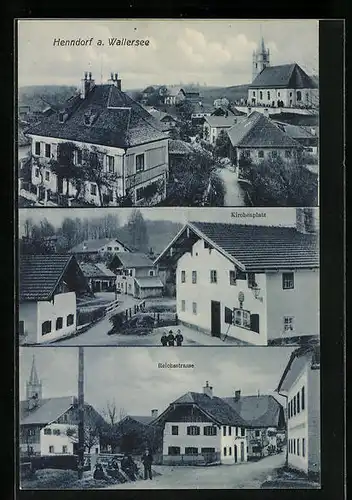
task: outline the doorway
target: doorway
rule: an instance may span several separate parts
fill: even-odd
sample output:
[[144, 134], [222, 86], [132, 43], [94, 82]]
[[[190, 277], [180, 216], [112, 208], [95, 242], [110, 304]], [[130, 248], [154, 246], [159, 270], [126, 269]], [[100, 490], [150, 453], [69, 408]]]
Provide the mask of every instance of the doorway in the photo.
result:
[[245, 459], [244, 452], [244, 442], [241, 442], [241, 452], [240, 450], [241, 457], [241, 461], [242, 463]]
[[220, 337], [221, 331], [221, 321], [220, 310], [221, 312], [220, 302], [216, 301], [211, 301], [211, 332], [212, 336], [219, 337]]
[[237, 448], [237, 446], [235, 443], [234, 448], [234, 460], [236, 464], [238, 460]]

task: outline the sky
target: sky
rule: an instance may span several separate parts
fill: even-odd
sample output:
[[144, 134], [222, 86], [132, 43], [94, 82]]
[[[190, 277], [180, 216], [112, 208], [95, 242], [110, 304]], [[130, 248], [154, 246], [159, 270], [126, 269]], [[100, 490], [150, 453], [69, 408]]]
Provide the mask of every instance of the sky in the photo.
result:
[[[263, 209], [239, 208], [185, 208], [181, 207], [165, 208], [157, 208], [141, 208], [140, 211], [145, 219], [154, 220], [168, 220], [172, 222], [185, 223], [189, 221], [214, 222], [263, 225], [272, 225], [295, 226], [296, 213], [295, 208], [267, 208]], [[41, 220], [45, 218], [56, 227], [60, 227], [65, 217], [78, 218], [87, 218], [91, 219], [101, 217], [109, 214], [117, 216], [121, 226], [126, 223], [131, 213], [135, 209], [131, 208], [84, 208], [52, 209], [28, 208], [30, 209], [19, 209], [19, 236], [22, 236], [24, 232], [24, 224], [25, 220], [31, 218], [33, 222], [38, 224]], [[245, 217], [240, 215], [245, 213]]]
[[[311, 20], [162, 20], [29, 20], [19, 20], [18, 31], [18, 86], [47, 84], [78, 85], [85, 71], [91, 71], [97, 83], [106, 82], [111, 72], [119, 73], [122, 83], [122, 90], [142, 88], [155, 84], [181, 84], [197, 83], [210, 86], [230, 86], [250, 83], [252, 79], [252, 52], [257, 48], [262, 34], [271, 54], [271, 66], [296, 62], [309, 74], [318, 74], [318, 20]], [[109, 46], [109, 38], [121, 38], [149, 40], [149, 46]], [[89, 39], [93, 37], [92, 45], [72, 47], [53, 45], [53, 40], [59, 38], [64, 40]], [[104, 46], [97, 46], [98, 39], [103, 41]]]
[[[188, 391], [201, 392], [206, 380], [213, 388], [213, 394], [220, 397], [233, 396], [235, 390], [241, 390], [241, 395], [273, 394], [284, 404], [284, 399], [276, 395], [275, 390], [294, 348], [280, 347], [218, 347], [176, 348], [171, 352], [162, 348], [84, 347], [85, 384], [85, 401], [93, 406], [104, 416], [108, 403], [116, 405], [117, 411], [133, 415], [150, 415], [153, 408], [162, 413], [170, 403]], [[78, 349], [73, 347], [27, 347], [20, 349], [20, 399], [25, 399], [25, 384], [28, 379], [34, 354], [39, 377], [42, 381], [43, 397], [77, 396], [77, 381]], [[158, 368], [158, 363], [194, 363], [194, 369]]]

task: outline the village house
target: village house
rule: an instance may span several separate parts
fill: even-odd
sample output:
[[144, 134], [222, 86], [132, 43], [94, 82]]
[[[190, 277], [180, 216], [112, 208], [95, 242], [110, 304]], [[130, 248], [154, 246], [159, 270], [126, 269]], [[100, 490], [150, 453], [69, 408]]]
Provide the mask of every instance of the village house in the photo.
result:
[[297, 342], [302, 337], [319, 336], [319, 256], [316, 220], [308, 209], [296, 209], [296, 227], [268, 226], [197, 222], [188, 222], [179, 232], [155, 261], [156, 265], [173, 269], [176, 275], [176, 298], [178, 319], [184, 324], [216, 337], [231, 337], [246, 344], [263, 345], [278, 343]]
[[288, 415], [287, 426], [287, 458], [288, 466], [302, 471], [315, 480], [319, 478], [320, 472], [320, 350], [319, 345], [313, 346], [303, 346], [293, 352], [278, 385], [277, 392], [287, 398]]
[[28, 134], [32, 143], [32, 157], [31, 184], [28, 188], [28, 197], [34, 198], [39, 204], [66, 205], [74, 201], [99, 206], [118, 205], [127, 200], [134, 205], [155, 204], [166, 196], [166, 181], [168, 169], [168, 135], [163, 132], [161, 123], [136, 102], [121, 90], [121, 81], [116, 73], [112, 74], [108, 84], [95, 84], [91, 73], [86, 72], [82, 80], [80, 93], [70, 98], [60, 110], [43, 117], [39, 122], [29, 127]]
[[131, 252], [131, 249], [117, 238], [98, 238], [94, 239], [89, 239], [82, 242], [78, 244], [68, 251], [70, 254], [74, 254], [79, 261], [85, 260], [86, 261], [90, 261], [97, 260], [105, 258], [107, 261], [114, 253]]
[[207, 381], [202, 393], [188, 392], [170, 404], [166, 410], [154, 421], [153, 425], [159, 426], [163, 431], [163, 465], [191, 465], [212, 463], [225, 464], [243, 463], [247, 461], [247, 446], [246, 442], [247, 424], [230, 405], [226, 403], [224, 399], [213, 395], [213, 389]]
[[169, 176], [170, 180], [173, 180], [175, 170], [177, 170], [177, 167], [182, 166], [187, 156], [194, 154], [195, 150], [194, 145], [188, 142], [178, 139], [170, 139], [169, 144]]
[[183, 88], [179, 86], [168, 86], [164, 98], [164, 104], [171, 105], [175, 106], [176, 105], [185, 100], [186, 98], [185, 92]]
[[203, 138], [211, 144], [215, 145], [217, 139], [222, 131], [226, 131], [232, 127], [236, 124], [241, 122], [245, 117], [239, 116], [230, 115], [226, 116], [208, 116], [204, 118], [203, 131]]
[[143, 299], [149, 297], [159, 297], [163, 295], [163, 284], [158, 276], [158, 272], [152, 260], [146, 254], [137, 252], [124, 252], [122, 253], [116, 253], [108, 264], [110, 269], [116, 274], [116, 288], [122, 293], [130, 295], [136, 298]]
[[276, 120], [274, 120], [278, 127], [300, 144], [304, 148], [304, 152], [309, 154], [316, 155], [318, 154], [319, 140], [319, 126], [295, 125]]
[[239, 173], [241, 158], [248, 160], [255, 165], [267, 159], [281, 158], [286, 162], [294, 161], [298, 159], [303, 149], [303, 146], [274, 122], [261, 113], [254, 111], [226, 131], [231, 143], [230, 158]]
[[[29, 456], [36, 455], [72, 455], [78, 453], [78, 409], [77, 398], [68, 396], [47, 398], [42, 398], [42, 383], [39, 379], [35, 364], [35, 358], [33, 357], [30, 377], [26, 385], [26, 399], [20, 402], [20, 429], [19, 444], [21, 453]], [[107, 425], [102, 416], [90, 405], [85, 402], [84, 409], [85, 424], [89, 430], [85, 434], [85, 453], [100, 454], [100, 432]]]
[[67, 254], [50, 254], [36, 255], [20, 255], [19, 288], [19, 315], [18, 332], [21, 343], [32, 344], [47, 342], [76, 332], [77, 312], [77, 297], [90, 293], [87, 282], [74, 256]]
[[87, 280], [92, 293], [99, 292], [115, 292], [115, 287], [116, 275], [106, 267], [104, 263], [82, 262], [79, 264], [84, 276]]
[[205, 116], [206, 117], [207, 117], [211, 116], [214, 111], [214, 107], [211, 105], [200, 101], [194, 103], [192, 112], [191, 116], [192, 124], [195, 125], [200, 124], [200, 125], [204, 123]]
[[153, 107], [147, 106], [149, 107], [145, 107], [145, 108], [154, 118], [160, 122], [162, 129], [165, 133], [169, 133], [170, 132], [177, 126], [178, 122], [177, 118], [168, 112], [165, 112], [154, 107]]
[[150, 415], [137, 416], [135, 415], [127, 415], [121, 419], [118, 423], [113, 426], [113, 433], [118, 444], [118, 451], [124, 453], [139, 453], [144, 452], [145, 448], [147, 447], [154, 451], [160, 446], [158, 441], [163, 441], [157, 427], [152, 425], [158, 414], [158, 409], [152, 409]]
[[281, 442], [281, 437], [285, 432], [286, 427], [285, 416], [285, 411], [282, 405], [271, 395], [259, 395], [242, 396], [240, 390], [235, 391], [234, 397], [227, 397], [223, 398], [247, 423], [251, 427], [247, 429], [247, 448], [248, 460], [267, 456], [272, 449], [275, 452], [279, 451]]

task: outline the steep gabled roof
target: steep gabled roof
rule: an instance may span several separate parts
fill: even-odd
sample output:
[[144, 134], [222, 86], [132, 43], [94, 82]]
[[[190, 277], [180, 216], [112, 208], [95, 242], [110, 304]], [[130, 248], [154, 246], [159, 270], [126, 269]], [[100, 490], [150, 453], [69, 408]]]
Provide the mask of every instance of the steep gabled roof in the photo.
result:
[[153, 262], [146, 254], [138, 252], [117, 252], [114, 256], [114, 261], [117, 257], [121, 263], [123, 267], [131, 268], [142, 267], [152, 267], [154, 266]]
[[50, 299], [52, 296], [70, 262], [76, 259], [73, 255], [63, 254], [53, 254], [31, 255], [21, 255], [20, 260], [19, 286], [20, 292], [20, 301], [30, 300], [37, 301]]
[[207, 116], [203, 119], [209, 124], [210, 127], [219, 128], [229, 128], [231, 127], [243, 118], [232, 115], [228, 116]]
[[[28, 134], [57, 138], [69, 141], [78, 141], [83, 143], [122, 148], [128, 148], [136, 145], [168, 138], [163, 132], [163, 125], [140, 105], [112, 84], [95, 85], [90, 91], [85, 99], [74, 97], [74, 109], [69, 101], [62, 107], [72, 109], [67, 119], [63, 124], [59, 122], [57, 113], [43, 117], [41, 121], [29, 128]], [[84, 124], [84, 118], [87, 113], [95, 116], [94, 122], [88, 126]]]
[[123, 246], [128, 250], [130, 250], [123, 242], [116, 238], [99, 238], [95, 239], [91, 239], [85, 240], [69, 250], [69, 253], [84, 253], [97, 252], [101, 248], [113, 241]]
[[56, 420], [58, 418], [73, 406], [73, 397], [56, 397], [54, 398], [47, 398], [39, 400], [36, 408], [29, 410], [27, 401], [20, 401], [20, 425], [37, 424], [41, 424], [45, 425]]
[[142, 416], [128, 415], [127, 418], [134, 420], [143, 425], [149, 425], [154, 419], [154, 417], [150, 416]]
[[248, 147], [246, 148], [257, 147], [294, 148], [300, 149], [301, 145], [297, 142], [288, 134], [272, 121], [261, 113], [254, 111], [247, 117], [236, 124], [227, 131], [229, 137], [232, 145], [235, 147]]
[[296, 62], [291, 64], [288, 64], [276, 66], [268, 66], [263, 69], [249, 86], [249, 88], [281, 88], [304, 89], [316, 88], [318, 87], [315, 81], [307, 75], [307, 74]]
[[85, 277], [90, 278], [115, 278], [116, 276], [114, 273], [107, 268], [103, 268], [97, 264], [89, 263], [84, 263], [84, 262], [79, 264], [80, 267]]
[[[287, 391], [290, 386], [296, 381], [297, 376], [306, 364], [310, 361], [310, 367], [316, 369], [320, 369], [320, 347], [318, 343], [314, 345], [305, 345], [300, 347], [293, 352], [292, 353], [283, 373], [279, 382], [278, 386], [276, 390], [279, 394], [281, 390]], [[287, 386], [285, 389], [284, 387], [286, 382]]]
[[[193, 235], [192, 244], [201, 237], [212, 247], [216, 249], [243, 271], [256, 272], [267, 270], [317, 268], [319, 267], [319, 239], [317, 234], [313, 233], [305, 234], [298, 231], [293, 227], [245, 225], [224, 223], [196, 222], [187, 223], [157, 258], [154, 263], [159, 263], [163, 258], [167, 258], [170, 248], [177, 247], [179, 251], [178, 258], [188, 250], [184, 239], [188, 232]], [[182, 241], [178, 248], [177, 241]]]
[[169, 142], [169, 154], [185, 154], [185, 155], [193, 153], [194, 151], [193, 145], [185, 141], [178, 139], [171, 139]]
[[262, 395], [258, 396], [240, 396], [239, 398], [229, 397], [222, 398], [248, 423], [252, 427], [277, 427], [282, 426], [284, 422], [282, 422], [283, 408], [281, 404], [271, 395]]
[[163, 288], [164, 286], [162, 282], [159, 277], [155, 276], [152, 276], [148, 277], [136, 277], [135, 280], [140, 287], [143, 288]]

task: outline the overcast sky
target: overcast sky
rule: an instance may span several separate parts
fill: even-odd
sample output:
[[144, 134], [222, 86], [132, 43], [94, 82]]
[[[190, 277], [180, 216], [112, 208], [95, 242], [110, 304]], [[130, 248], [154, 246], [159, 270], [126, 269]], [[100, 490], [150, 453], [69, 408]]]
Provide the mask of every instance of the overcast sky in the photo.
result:
[[[85, 381], [85, 400], [101, 412], [106, 408], [107, 402], [114, 401], [118, 410], [122, 409], [133, 415], [149, 415], [152, 409], [158, 409], [160, 414], [172, 401], [189, 391], [201, 392], [206, 380], [213, 386], [213, 394], [220, 397], [232, 396], [235, 390], [241, 389], [241, 395], [273, 394], [294, 348], [278, 347], [263, 348], [249, 347], [175, 348], [171, 351], [160, 348], [126, 348], [86, 347], [84, 351]], [[77, 396], [77, 381], [78, 349], [73, 347], [49, 347], [33, 348], [27, 347], [20, 349], [20, 399], [25, 399], [25, 385], [29, 375], [34, 353], [38, 373], [43, 385], [43, 397]], [[158, 368], [158, 363], [194, 363], [194, 369], [166, 369]]]
[[[152, 84], [162, 84], [195, 83], [220, 86], [228, 86], [250, 83], [252, 76], [252, 51], [257, 48], [262, 32], [267, 46], [271, 52], [271, 65], [276, 65], [296, 62], [308, 73], [318, 74], [318, 20], [235, 20], [146, 20], [19, 20], [18, 39], [18, 71], [19, 85], [58, 84], [78, 85], [84, 71], [91, 71], [97, 83], [105, 82], [111, 72], [118, 72], [122, 81], [122, 89], [144, 88]], [[140, 47], [126, 46], [108, 46], [108, 38], [149, 39], [149, 46]], [[53, 46], [53, 39], [89, 39], [93, 36], [93, 45], [86, 47]], [[99, 39], [103, 41], [104, 46], [95, 46]]]
[[[187, 208], [176, 207], [172, 208], [151, 208], [139, 209], [145, 219], [154, 220], [165, 220], [173, 222], [185, 223], [189, 221], [218, 222], [245, 224], [294, 226], [295, 222], [296, 212], [294, 208], [269, 208], [265, 209], [237, 208]], [[117, 216], [121, 225], [124, 225], [133, 210], [132, 208], [113, 208], [55, 209], [41, 209], [33, 208], [19, 210], [19, 231], [21, 236], [24, 231], [24, 223], [26, 219], [32, 219], [34, 223], [39, 223], [44, 217], [56, 227], [60, 227], [65, 217], [76, 218], [87, 218], [92, 219], [104, 216], [109, 214]], [[239, 214], [246, 214], [245, 218]], [[250, 214], [256, 217], [249, 217]], [[266, 216], [259, 216], [263, 214]]]

